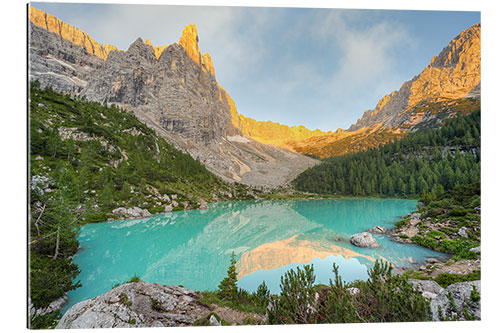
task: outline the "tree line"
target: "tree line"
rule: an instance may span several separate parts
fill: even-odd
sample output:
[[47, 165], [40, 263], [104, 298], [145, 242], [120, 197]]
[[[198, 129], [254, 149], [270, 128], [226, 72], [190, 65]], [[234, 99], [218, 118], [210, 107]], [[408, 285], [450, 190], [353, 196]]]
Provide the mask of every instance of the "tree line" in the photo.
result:
[[404, 197], [413, 196], [420, 196], [431, 193], [437, 195], [461, 185], [468, 184], [480, 181], [480, 111], [478, 110], [468, 115], [449, 119], [438, 129], [427, 128], [411, 133], [404, 137], [377, 148], [373, 148], [363, 152], [325, 159], [321, 164], [305, 171], [296, 178], [293, 183], [298, 190], [324, 194], [352, 195], [361, 196], [379, 195]]

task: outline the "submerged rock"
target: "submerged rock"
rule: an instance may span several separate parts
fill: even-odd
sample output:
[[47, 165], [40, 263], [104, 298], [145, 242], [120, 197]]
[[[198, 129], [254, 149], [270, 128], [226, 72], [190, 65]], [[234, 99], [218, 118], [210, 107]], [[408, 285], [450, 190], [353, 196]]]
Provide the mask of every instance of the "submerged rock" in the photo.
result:
[[395, 236], [391, 238], [392, 241], [403, 244], [408, 244], [412, 243], [410, 239], [408, 238], [402, 238], [398, 236]]
[[379, 244], [371, 234], [367, 232], [363, 232], [361, 233], [355, 234], [351, 236], [350, 241], [355, 246], [368, 248], [379, 247]]

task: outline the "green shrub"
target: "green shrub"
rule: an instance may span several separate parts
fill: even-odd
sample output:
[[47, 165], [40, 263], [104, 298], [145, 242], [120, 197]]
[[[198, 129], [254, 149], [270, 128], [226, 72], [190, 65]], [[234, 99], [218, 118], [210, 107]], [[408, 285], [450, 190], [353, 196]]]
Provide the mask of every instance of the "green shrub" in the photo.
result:
[[465, 216], [468, 212], [468, 210], [461, 206], [454, 206], [450, 211], [448, 214], [451, 216]]
[[42, 315], [38, 315], [30, 316], [29, 327], [31, 329], [54, 329], [62, 316], [63, 315], [59, 312], [61, 311], [56, 311], [56, 312], [48, 314]]
[[407, 221], [408, 220], [401, 220], [395, 223], [395, 227], [398, 229], [400, 229], [404, 226], [406, 225]]
[[251, 315], [248, 315], [243, 319], [242, 324], [245, 325], [258, 325], [260, 323], [255, 317]]
[[119, 296], [120, 302], [129, 308], [133, 307], [132, 306], [132, 301], [129, 300], [127, 295], [126, 294], [122, 292]]
[[315, 323], [317, 313], [313, 310], [312, 306], [315, 300], [315, 294], [313, 288], [316, 277], [315, 278], [313, 267], [306, 264], [302, 270], [299, 266], [296, 270], [289, 270], [281, 278], [281, 293], [279, 297], [271, 300], [271, 306], [272, 310], [268, 311], [269, 320], [271, 324], [302, 324]]
[[[339, 323], [425, 321], [430, 320], [431, 316], [429, 302], [408, 283], [407, 277], [399, 275], [392, 276], [392, 269], [389, 263], [377, 261], [369, 272], [369, 279], [365, 281], [356, 281], [349, 284], [345, 284], [338, 273], [338, 268], [334, 263], [333, 270], [336, 281], [330, 281], [330, 287], [313, 288], [314, 276], [312, 267], [304, 265], [304, 270], [288, 271], [282, 279], [281, 294], [271, 301], [271, 308], [268, 312], [268, 320], [270, 324], [304, 323]], [[359, 289], [359, 293], [351, 294], [349, 287], [355, 287]]]
[[463, 239], [455, 240], [448, 240], [446, 239], [441, 241], [440, 248], [441, 251], [450, 254], [459, 256], [461, 258], [467, 259], [471, 259], [476, 258], [477, 254], [468, 250], [472, 248], [479, 246], [479, 242], [470, 240]]
[[116, 283], [118, 284], [113, 285], [112, 289], [113, 289], [121, 285], [129, 283], [135, 283], [140, 282], [142, 281], [140, 277], [134, 273], [134, 274], [130, 279], [125, 281], [121, 283]]
[[259, 303], [264, 306], [267, 306], [270, 296], [270, 291], [265, 283], [265, 281], [263, 281], [258, 287], [255, 295]]
[[480, 275], [480, 270], [475, 270], [472, 272], [464, 275], [462, 274], [457, 274], [449, 273], [445, 272], [440, 274], [435, 278], [434, 279], [441, 287], [445, 288], [452, 284], [459, 282], [464, 282], [471, 281], [480, 280], [481, 276]]
[[432, 230], [427, 233], [428, 238], [429, 237], [436, 238], [445, 238], [445, 235], [441, 232], [436, 230]]
[[162, 309], [161, 305], [158, 300], [153, 298], [151, 301], [152, 301], [151, 308], [154, 310], [159, 312], [163, 310], [163, 307]]
[[413, 236], [411, 239], [414, 243], [419, 245], [425, 247], [432, 249], [435, 249], [439, 246], [439, 242], [435, 239], [428, 237], [424, 237], [416, 235], [417, 236]]

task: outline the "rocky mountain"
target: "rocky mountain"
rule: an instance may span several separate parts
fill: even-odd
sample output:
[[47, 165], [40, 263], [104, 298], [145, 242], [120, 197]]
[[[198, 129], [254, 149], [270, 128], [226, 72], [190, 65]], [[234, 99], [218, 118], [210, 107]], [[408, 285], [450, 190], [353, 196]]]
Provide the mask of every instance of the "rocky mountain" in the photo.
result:
[[479, 23], [457, 35], [437, 56], [436, 55], [422, 72], [402, 85], [400, 89], [384, 96], [373, 110], [367, 110], [360, 119], [347, 130], [338, 130], [334, 133], [324, 135], [304, 140], [286, 142], [292, 151], [324, 157], [341, 155], [362, 150], [384, 144], [395, 138], [403, 136], [408, 132], [418, 129], [425, 123], [437, 123], [446, 118], [452, 117], [460, 113], [468, 113], [475, 109], [471, 104], [480, 104], [479, 101], [469, 100], [480, 98], [481, 77], [481, 27]]
[[82, 48], [88, 53], [96, 56], [104, 60], [111, 51], [118, 50], [115, 46], [108, 44], [101, 44], [96, 42], [86, 33], [77, 28], [66, 23], [53, 16], [33, 7], [29, 7], [29, 19], [32, 24], [55, 34], [61, 38], [70, 42], [73, 44]]
[[311, 131], [303, 126], [288, 126], [268, 121], [258, 121], [239, 114], [234, 101], [216, 80], [214, 66], [209, 54], [199, 52], [197, 27], [193, 25], [186, 26], [178, 43], [164, 46], [153, 46], [149, 40], [138, 39], [124, 52], [111, 45], [96, 43], [88, 34], [61, 21], [51, 15], [30, 7], [30, 78], [61, 91], [82, 95], [92, 100], [113, 103], [134, 111], [136, 115], [177, 147], [187, 152], [205, 164], [208, 169], [227, 180], [253, 185], [274, 187], [285, 183], [303, 170], [313, 165], [315, 161], [296, 154], [313, 155], [322, 158], [360, 151], [386, 143], [428, 123], [438, 124], [441, 120], [474, 109], [468, 106], [480, 97], [480, 23], [461, 33], [442, 50], [419, 75], [404, 83], [400, 89], [383, 97], [373, 110], [366, 111], [360, 119], [348, 129], [325, 132], [318, 130]]
[[425, 69], [411, 80], [404, 83], [399, 90], [383, 97], [379, 102], [375, 109], [366, 111], [361, 119], [351, 126], [348, 130], [353, 131], [371, 126], [379, 123], [386, 128], [412, 127], [426, 118], [425, 112], [421, 114], [413, 114], [409, 112], [421, 102], [436, 102], [449, 101], [464, 98], [475, 88], [480, 90], [481, 74], [481, 24], [476, 24], [460, 34], [445, 47], [438, 56], [434, 57]]
[[139, 37], [125, 52], [110, 46], [102, 45], [94, 41], [85, 33], [43, 12], [30, 7], [29, 70], [30, 80], [39, 80], [42, 87], [50, 86], [57, 90], [83, 96], [90, 100], [105, 103], [111, 103], [134, 112], [136, 116], [178, 148], [187, 152], [206, 166], [211, 171], [226, 180], [262, 187], [276, 187], [284, 184], [318, 161], [285, 149], [261, 143], [251, 138], [242, 136], [242, 131], [234, 122], [239, 117], [234, 102], [216, 80], [214, 66], [208, 53], [202, 54], [199, 50], [196, 26], [190, 25], [185, 28], [179, 42], [164, 47], [153, 47], [149, 40], [144, 41]]

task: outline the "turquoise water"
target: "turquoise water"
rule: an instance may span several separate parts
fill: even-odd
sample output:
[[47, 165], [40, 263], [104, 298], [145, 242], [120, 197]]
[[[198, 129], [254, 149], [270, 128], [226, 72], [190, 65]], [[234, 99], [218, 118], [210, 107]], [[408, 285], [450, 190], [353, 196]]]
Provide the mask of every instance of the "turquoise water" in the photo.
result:
[[192, 210], [155, 215], [151, 218], [91, 224], [82, 227], [79, 238], [81, 248], [73, 258], [82, 271], [76, 279], [81, 281], [82, 287], [69, 293], [69, 301], [66, 308], [80, 301], [94, 297], [137, 274], [144, 281], [172, 285], [179, 285], [196, 290], [215, 290], [219, 282], [225, 277], [232, 252], [237, 255], [240, 287], [253, 292], [264, 279], [274, 294], [279, 292], [280, 277], [287, 269], [313, 263], [318, 283], [327, 283], [332, 276], [332, 264], [336, 263], [344, 280], [367, 279], [367, 271], [375, 259], [383, 258], [399, 266], [417, 265], [429, 257], [446, 258], [441, 254], [418, 246], [398, 244], [381, 235], [374, 235], [381, 246], [374, 249], [357, 248], [347, 241], [352, 234], [364, 231], [376, 225], [391, 227], [403, 216], [414, 210], [417, 202], [413, 200], [381, 199], [326, 199], [321, 200], [251, 201], [211, 204], [209, 210]]

